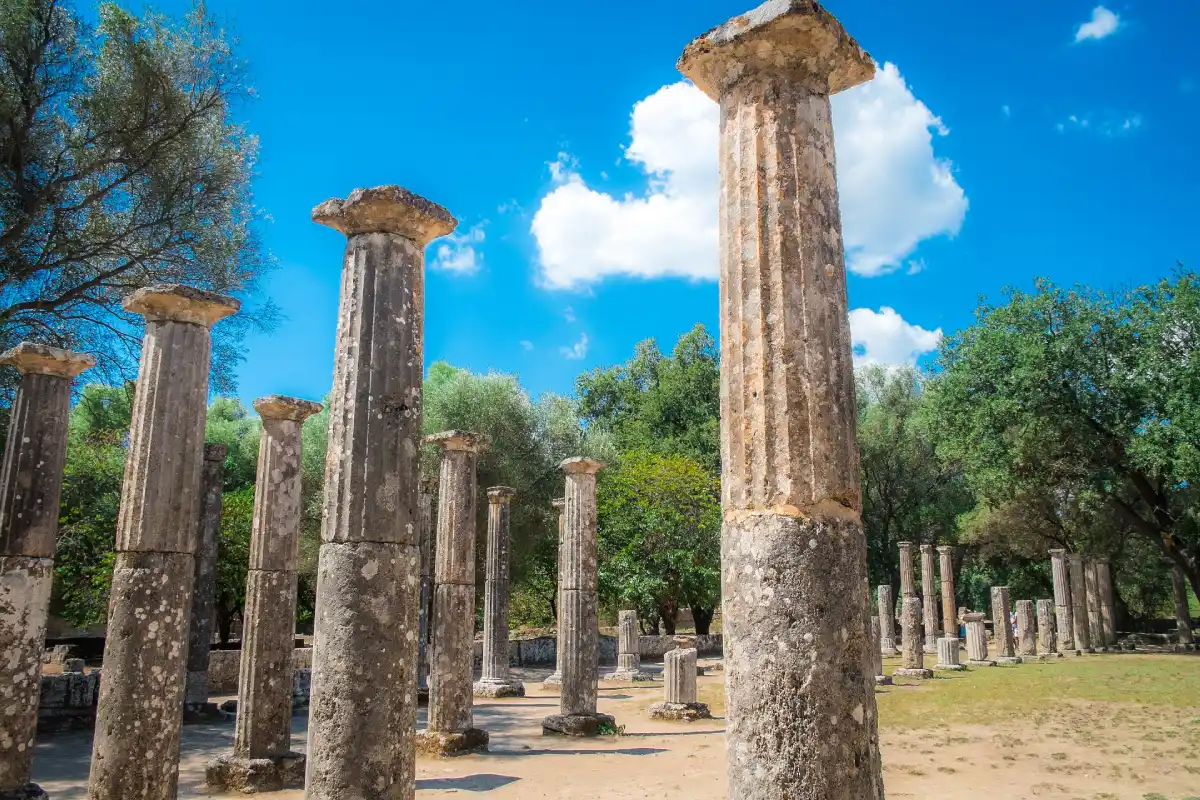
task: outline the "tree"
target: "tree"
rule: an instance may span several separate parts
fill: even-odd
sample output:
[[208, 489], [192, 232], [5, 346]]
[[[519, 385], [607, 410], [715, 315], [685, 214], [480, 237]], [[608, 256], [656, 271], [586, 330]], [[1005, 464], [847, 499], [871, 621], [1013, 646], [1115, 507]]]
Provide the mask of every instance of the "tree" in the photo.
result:
[[1151, 285], [1106, 294], [1085, 289], [1065, 290], [1041, 280], [1032, 294], [1009, 290], [1000, 306], [980, 305], [973, 325], [943, 342], [931, 408], [940, 430], [939, 455], [962, 465], [972, 489], [993, 508], [1030, 496], [1053, 497], [1055, 507], [1066, 507], [1083, 497], [1095, 498], [1095, 516], [1115, 520], [1127, 531], [1143, 538], [1166, 562], [1181, 567], [1195, 590], [1200, 589], [1200, 536], [1194, 494], [1200, 475], [1200, 378], [1200, 289], [1195, 274], [1182, 271]]
[[[174, 282], [254, 298], [259, 279], [270, 264], [254, 229], [260, 217], [249, 192], [258, 141], [231, 117], [234, 104], [250, 96], [229, 40], [200, 3], [179, 23], [151, 13], [138, 17], [108, 2], [100, 5], [98, 26], [88, 26], [65, 0], [0, 0], [0, 349], [28, 339], [94, 353], [99, 358], [96, 375], [111, 382], [126, 376], [140, 349], [140, 323], [121, 309], [121, 300], [133, 290], [153, 283]], [[267, 302], [214, 328], [214, 386], [220, 391], [232, 388], [231, 366], [240, 359], [239, 342], [248, 325], [270, 325], [276, 313]], [[6, 370], [7, 389], [11, 391], [14, 375]]]

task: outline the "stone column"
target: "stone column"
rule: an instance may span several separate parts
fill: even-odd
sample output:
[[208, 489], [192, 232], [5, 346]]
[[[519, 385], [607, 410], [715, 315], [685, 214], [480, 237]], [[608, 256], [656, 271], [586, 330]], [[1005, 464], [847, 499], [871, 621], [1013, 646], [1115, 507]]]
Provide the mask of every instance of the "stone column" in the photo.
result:
[[441, 447], [433, 623], [431, 655], [432, 668], [427, 730], [418, 734], [417, 747], [420, 752], [443, 757], [487, 748], [488, 733], [474, 726], [472, 678], [475, 606], [476, 476], [477, 454], [490, 446], [491, 438], [483, 434], [454, 430], [428, 436], [424, 441]]
[[915, 585], [913, 543], [909, 542], [901, 542], [898, 545], [899, 555], [900, 596], [902, 602], [905, 597], [917, 595]]
[[654, 676], [640, 669], [640, 634], [636, 610], [620, 610], [619, 615], [619, 629], [617, 667], [615, 671], [604, 676], [603, 679], [610, 681], [635, 682], [654, 681]]
[[226, 791], [261, 792], [304, 787], [305, 756], [291, 751], [292, 680], [302, 497], [302, 444], [301, 431], [304, 420], [322, 410], [321, 404], [283, 396], [267, 396], [253, 402], [263, 424], [258, 458], [239, 676], [238, 707], [232, 756], [220, 756], [208, 765], [206, 773], [208, 785]]
[[183, 286], [170, 285], [142, 288], [126, 298], [124, 309], [147, 318], [132, 417], [117, 529], [106, 641], [98, 702], [88, 794], [90, 800], [174, 800], [176, 791], [195, 554], [198, 545], [201, 480], [212, 324], [238, 310], [238, 300]]
[[876, 615], [871, 615], [871, 639], [874, 646], [870, 647], [875, 676], [875, 685], [892, 685], [892, 678], [884, 674], [883, 667], [880, 618]]
[[873, 679], [870, 674], [866, 544], [863, 532], [852, 355], [829, 95], [873, 79], [875, 64], [832, 16], [814, 2], [769, 2], [700, 36], [686, 47], [678, 67], [702, 91], [719, 102], [721, 375], [723, 615], [726, 647], [728, 796], [740, 800], [788, 797], [867, 800], [883, 796]]
[[697, 683], [697, 649], [674, 649], [664, 654], [664, 677], [665, 699], [650, 706], [649, 712], [650, 718], [674, 721], [693, 721], [697, 719], [712, 718], [708, 705], [698, 702]]
[[1115, 647], [1117, 643], [1117, 638], [1115, 626], [1115, 605], [1114, 588], [1112, 583], [1110, 560], [1106, 558], [1096, 559], [1096, 566], [1097, 580], [1104, 644], [1109, 647]]
[[902, 618], [903, 666], [893, 671], [895, 676], [923, 678], [932, 678], [932, 671], [924, 668], [923, 638], [920, 630], [921, 600], [915, 594], [902, 597]]
[[434, 569], [436, 549], [436, 534], [433, 521], [433, 502], [435, 487], [431, 482], [422, 480], [418, 499], [419, 528], [420, 540], [420, 594], [418, 648], [418, 701], [428, 701], [429, 654], [432, 624], [431, 626], [434, 589]]
[[938, 652], [937, 644], [939, 619], [937, 590], [935, 584], [935, 558], [933, 546], [926, 544], [921, 545], [923, 616], [925, 637], [924, 646], [925, 653], [934, 654]]
[[227, 446], [219, 443], [209, 443], [204, 445], [204, 456], [201, 480], [199, 535], [194, 567], [193, 595], [189, 631], [187, 669], [184, 706], [184, 722], [219, 720], [221, 713], [216, 704], [209, 702], [208, 683], [208, 672], [215, 619], [217, 549], [222, 507], [223, 479], [223, 466], [227, 453]]
[[966, 668], [960, 664], [959, 654], [960, 640], [956, 637], [943, 637], [938, 639], [938, 660], [934, 668], [938, 670], [953, 671], [960, 671]]
[[573, 457], [562, 462], [561, 467], [566, 474], [565, 511], [565, 528], [560, 577], [560, 627], [558, 643], [561, 649], [562, 679], [559, 714], [547, 716], [542, 724], [544, 734], [592, 736], [616, 724], [612, 716], [597, 713], [598, 665], [597, 588], [597, 546], [596, 474], [604, 467], [600, 462], [584, 457]]
[[1009, 587], [1005, 586], [991, 587], [991, 598], [994, 636], [997, 651], [996, 662], [1000, 664], [1019, 664], [1023, 661], [1016, 653], [1013, 633], [1010, 617], [1011, 604]]
[[565, 532], [565, 498], [560, 498], [552, 501], [552, 506], [556, 509], [558, 517], [558, 552], [556, 605], [555, 671], [543, 681], [543, 688], [557, 687], [562, 685], [562, 654], [563, 650], [562, 641], [562, 600], [564, 540]]
[[1178, 649], [1189, 651], [1195, 649], [1194, 640], [1191, 623], [1188, 586], [1188, 582], [1181, 568], [1172, 566], [1172, 582], [1177, 628]]
[[1058, 621], [1056, 612], [1057, 602], [1047, 599], [1037, 601], [1038, 628], [1040, 636], [1040, 648], [1038, 653], [1041, 658], [1053, 658], [1061, 655], [1058, 649], [1057, 638]]
[[941, 587], [943, 637], [951, 637], [958, 639], [959, 627], [956, 612], [955, 579], [953, 565], [953, 547], [947, 546], [941, 546], [937, 548], [939, 559], [939, 567]]
[[1074, 648], [1074, 642], [1071, 594], [1069, 584], [1069, 570], [1065, 549], [1053, 549], [1049, 551], [1051, 557], [1055, 615], [1058, 643], [1063, 648], [1069, 650]]
[[1017, 600], [1016, 605], [1018, 655], [1025, 657], [1037, 656], [1037, 646], [1034, 605], [1031, 600]]
[[42, 658], [51, 593], [72, 383], [75, 377], [95, 364], [90, 356], [32, 343], [22, 343], [0, 356], [0, 363], [16, 368], [22, 377], [12, 404], [0, 478], [0, 655], [0, 790], [0, 796], [34, 800], [47, 797], [30, 779], [40, 693]]
[[313, 220], [346, 234], [325, 477], [325, 493], [314, 627], [313, 679], [310, 702], [306, 797], [310, 800], [338, 800], [358, 796], [369, 786], [372, 800], [411, 800], [414, 796], [416, 687], [420, 556], [418, 486], [422, 417], [424, 250], [431, 239], [450, 233], [457, 223], [446, 210], [399, 187], [387, 186], [352, 192], [347, 200], [330, 200], [313, 210]]
[[986, 615], [982, 613], [968, 613], [962, 616], [965, 622], [968, 659], [968, 664], [975, 666], [996, 666], [996, 662], [989, 659], [988, 655], [986, 627], [985, 622]]
[[483, 654], [481, 680], [473, 686], [474, 695], [493, 698], [525, 696], [525, 687], [521, 681], [511, 678], [509, 660], [509, 601], [510, 501], [516, 491], [508, 487], [493, 487], [487, 490], [489, 502], [486, 568]]
[[1094, 650], [1098, 652], [1106, 652], [1107, 648], [1105, 643], [1099, 592], [1098, 578], [1095, 561], [1089, 558], [1084, 560], [1084, 576], [1090, 641]]
[[1072, 619], [1072, 634], [1077, 654], [1096, 652], [1092, 647], [1090, 635], [1090, 626], [1087, 610], [1087, 599], [1084, 562], [1081, 555], [1068, 554]]
[[881, 585], [877, 587], [878, 607], [878, 615], [880, 622], [881, 630], [880, 647], [882, 655], [893, 656], [899, 654], [896, 646], [894, 628], [895, 608], [891, 585]]

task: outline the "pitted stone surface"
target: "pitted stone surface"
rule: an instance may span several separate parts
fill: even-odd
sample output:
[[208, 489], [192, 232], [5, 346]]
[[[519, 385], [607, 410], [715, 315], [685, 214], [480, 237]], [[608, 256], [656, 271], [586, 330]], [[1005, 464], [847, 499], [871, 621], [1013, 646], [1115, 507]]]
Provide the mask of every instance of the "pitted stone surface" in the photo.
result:
[[938, 670], [957, 671], [964, 669], [960, 662], [959, 653], [960, 642], [957, 637], [943, 637], [938, 640], [937, 650], [938, 658], [934, 668]]
[[256, 758], [222, 755], [206, 766], [206, 782], [209, 787], [224, 791], [234, 791], [250, 794], [304, 788], [305, 758], [304, 754], [288, 753], [276, 756]]
[[1053, 549], [1049, 551], [1051, 559], [1057, 644], [1064, 649], [1069, 650], [1074, 649], [1074, 642], [1072, 608], [1072, 599], [1069, 584], [1069, 570], [1065, 550], [1061, 549]]
[[964, 615], [968, 657], [968, 663], [973, 666], [995, 666], [996, 662], [989, 659], [987, 644], [987, 635], [985, 621], [986, 616], [982, 613], [969, 613]]
[[187, 676], [185, 686], [185, 721], [200, 716], [213, 717], [215, 706], [209, 707], [208, 675], [215, 618], [217, 545], [222, 508], [223, 476], [223, 465], [228, 449], [224, 444], [209, 443], [204, 446], [204, 454], [201, 479], [200, 514], [198, 545], [195, 557], [193, 593], [188, 642]]
[[1109, 559], [1096, 559], [1096, 566], [1097, 581], [1103, 637], [1103, 643], [1108, 647], [1114, 647], [1117, 643], [1115, 623], [1115, 606], [1114, 589], [1111, 577], [1111, 565]]
[[895, 605], [892, 593], [892, 587], [888, 585], [881, 585], [877, 588], [878, 604], [878, 617], [880, 621], [881, 631], [880, 647], [882, 655], [896, 655], [898, 651], [896, 644], [894, 624], [895, 614]]
[[1009, 587], [1004, 586], [991, 587], [991, 596], [993, 627], [995, 642], [997, 650], [996, 658], [997, 662], [1002, 664], [1016, 658], [1015, 642], [1009, 614], [1011, 607]]
[[1056, 614], [1056, 602], [1048, 599], [1037, 600], [1037, 620], [1039, 635], [1039, 655], [1052, 657], [1060, 655], [1057, 640], [1058, 620]]
[[1188, 586], [1186, 577], [1180, 567], [1172, 566], [1172, 582], [1176, 621], [1176, 633], [1179, 646], [1186, 650], [1195, 646], [1194, 637], [1191, 624], [1190, 611], [1188, 599]]
[[928, 654], [936, 654], [938, 637], [938, 596], [934, 578], [936, 567], [933, 546], [923, 543], [920, 547], [921, 555], [921, 589], [923, 606], [924, 644], [924, 651]]
[[916, 596], [913, 553], [914, 545], [910, 542], [901, 542], [898, 544], [899, 560], [900, 592], [901, 602], [908, 596]]
[[1074, 554], [1068, 554], [1072, 620], [1072, 633], [1077, 653], [1090, 653], [1094, 652], [1090, 634], [1090, 624], [1088, 616], [1088, 603], [1085, 578], [1085, 564], [1082, 556]]
[[234, 756], [250, 759], [283, 756], [289, 752], [291, 735], [294, 625], [297, 590], [296, 572], [252, 569], [248, 571], [242, 651], [239, 680], [239, 710], [234, 738]]
[[30, 342], [22, 342], [0, 355], [0, 364], [14, 367], [23, 376], [34, 374], [42, 374], [72, 379], [95, 365], [95, 359], [90, 355]]
[[870, 620], [871, 632], [871, 640], [869, 644], [873, 666], [875, 685], [890, 685], [892, 681], [890, 676], [884, 675], [882, 650], [880, 644], [880, 624], [878, 615], [872, 615]]
[[611, 730], [615, 730], [616, 722], [614, 716], [598, 713], [576, 713], [552, 715], [548, 716], [542, 721], [543, 735], [559, 735], [577, 737], [593, 737]]
[[42, 654], [53, 579], [53, 559], [0, 555], [0, 792], [23, 791], [29, 782], [37, 724], [41, 680]]
[[565, 498], [560, 498], [552, 501], [552, 507], [556, 510], [558, 519], [558, 544], [557, 577], [556, 636], [555, 671], [543, 681], [543, 687], [551, 688], [560, 686], [562, 681], [562, 664], [561, 655], [563, 649], [561, 645], [562, 635], [562, 599], [561, 592], [564, 580], [564, 569], [563, 560], [565, 553]]
[[435, 627], [431, 651], [430, 697], [428, 717], [429, 731], [441, 733], [460, 733], [474, 727], [472, 709], [472, 649], [475, 613], [474, 587], [454, 584], [440, 584], [435, 587], [434, 623]]
[[180, 284], [158, 284], [137, 290], [124, 299], [123, 306], [126, 311], [144, 316], [148, 322], [173, 322], [191, 324], [207, 328], [224, 318], [237, 313], [240, 309], [240, 301], [234, 298]]
[[457, 226], [457, 220], [443, 207], [396, 185], [387, 185], [355, 190], [345, 199], [329, 199], [312, 210], [313, 222], [331, 227], [350, 237], [362, 234], [386, 233], [403, 237], [412, 241], [422, 248], [434, 239], [452, 233]]
[[481, 680], [475, 684], [474, 694], [489, 697], [524, 696], [524, 685], [519, 681], [511, 679], [509, 665], [509, 590], [510, 504], [515, 491], [508, 487], [493, 487], [488, 490], [488, 524], [486, 566], [483, 656]]
[[695, 649], [682, 649], [669, 652], [664, 657], [664, 699], [667, 704], [684, 705], [697, 702], [697, 653]]
[[446, 758], [487, 750], [490, 736], [485, 730], [469, 727], [460, 731], [441, 731], [429, 730], [421, 731], [416, 734], [415, 746], [418, 753], [428, 756]]
[[419, 496], [419, 534], [421, 558], [420, 569], [419, 648], [418, 675], [418, 695], [424, 694], [428, 700], [429, 647], [432, 624], [434, 584], [434, 569], [436, 545], [436, 532], [433, 522], [433, 508], [436, 486], [423, 481]]
[[640, 645], [640, 634], [636, 610], [620, 610], [618, 617], [618, 653], [616, 670], [603, 676], [603, 680], [617, 682], [648, 682], [654, 680], [654, 676], [641, 670]]
[[1102, 652], [1107, 651], [1103, 627], [1099, 585], [1096, 563], [1093, 559], [1086, 559], [1084, 563], [1084, 572], [1085, 590], [1087, 598], [1087, 613], [1090, 643], [1095, 650]]
[[24, 786], [10, 791], [0, 791], [0, 800], [51, 800], [50, 795], [43, 790], [38, 784], [28, 783]]
[[[903, 660], [902, 669], [910, 671], [919, 671], [924, 670], [924, 655], [923, 638], [920, 627], [921, 607], [921, 600], [913, 594], [902, 597], [902, 650]], [[898, 669], [895, 674], [901, 674]]]
[[1023, 657], [1036, 655], [1037, 649], [1034, 604], [1029, 600], [1017, 600], [1016, 605], [1017, 629], [1017, 654]]
[[953, 548], [948, 546], [941, 546], [937, 548], [939, 559], [939, 569], [941, 584], [942, 616], [943, 632], [944, 637], [952, 637], [957, 638], [959, 633], [959, 626], [956, 614], [956, 608], [955, 579], [953, 567]]
[[652, 704], [649, 708], [649, 716], [653, 719], [668, 721], [678, 721], [689, 722], [701, 719], [711, 719], [711, 712], [707, 704], [698, 702], [686, 703], [672, 703], [663, 701]]

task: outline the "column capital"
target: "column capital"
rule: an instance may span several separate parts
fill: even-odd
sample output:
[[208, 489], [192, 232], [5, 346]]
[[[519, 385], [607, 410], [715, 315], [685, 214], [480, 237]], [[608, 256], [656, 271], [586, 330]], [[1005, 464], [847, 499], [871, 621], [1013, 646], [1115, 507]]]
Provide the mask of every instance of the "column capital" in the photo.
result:
[[986, 618], [986, 614], [979, 612], [972, 613], [968, 613], [963, 615], [964, 622], [983, 622]]
[[1048, 552], [1052, 557], [1064, 557], [1066, 554], [1066, 550], [1061, 548], [1049, 549]]
[[605, 467], [605, 464], [597, 460], [582, 456], [578, 456], [565, 459], [560, 464], [560, 469], [569, 474], [596, 474]]
[[492, 439], [489, 435], [458, 430], [450, 430], [425, 436], [422, 443], [436, 445], [444, 451], [467, 451], [476, 453], [486, 451], [492, 443]]
[[557, 498], [551, 501], [551, 506], [561, 513], [565, 508], [566, 502], [566, 498]]
[[487, 495], [490, 503], [495, 504], [500, 504], [507, 503], [514, 497], [516, 493], [515, 489], [505, 486], [495, 486], [487, 489]]
[[22, 342], [0, 355], [0, 364], [12, 366], [22, 374], [46, 374], [66, 378], [73, 378], [95, 365], [95, 359], [90, 355], [30, 342]]
[[913, 546], [913, 543], [908, 541], [902, 541], [897, 543], [900, 550], [911, 550]]
[[948, 555], [953, 553], [954, 546], [950, 545], [943, 545], [936, 548], [938, 553], [944, 555]]
[[205, 461], [216, 462], [224, 462], [228, 453], [228, 448], [226, 444], [220, 443], [206, 443], [204, 446], [204, 453], [203, 457]]
[[927, 544], [923, 543], [919, 546], [922, 553], [928, 552], [932, 552], [934, 548], [932, 544]]
[[769, 0], [753, 10], [733, 18], [692, 41], [685, 49], [676, 67], [710, 98], [717, 99], [728, 89], [745, 78], [756, 75], [783, 75], [819, 94], [833, 94], [873, 79], [875, 62], [845, 30], [835, 17], [814, 0]]
[[127, 311], [141, 315], [152, 321], [171, 321], [195, 324], [210, 327], [218, 321], [239, 311], [241, 302], [234, 298], [180, 284], [157, 284], [136, 290], [124, 300], [123, 307]]
[[349, 237], [360, 234], [377, 233], [395, 234], [411, 240], [423, 248], [431, 241], [454, 231], [459, 222], [446, 208], [396, 185], [387, 185], [378, 187], [354, 189], [345, 200], [332, 198], [312, 209], [313, 222], [331, 227]]
[[253, 400], [253, 406], [256, 412], [264, 419], [280, 420], [287, 420], [302, 422], [309, 417], [322, 411], [324, 407], [321, 403], [280, 395], [270, 395]]

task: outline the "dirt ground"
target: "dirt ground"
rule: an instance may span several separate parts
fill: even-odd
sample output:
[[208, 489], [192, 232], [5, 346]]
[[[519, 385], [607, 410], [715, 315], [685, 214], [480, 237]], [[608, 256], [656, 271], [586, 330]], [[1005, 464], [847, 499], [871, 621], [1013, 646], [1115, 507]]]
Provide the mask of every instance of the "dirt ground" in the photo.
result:
[[[986, 791], [989, 799], [1054, 798], [1097, 800], [1200, 800], [1200, 657], [1123, 654], [1066, 659], [1053, 663], [983, 669], [877, 689], [887, 794], [889, 798], [962, 798]], [[613, 800], [620, 798], [725, 799], [721, 672], [699, 679], [702, 699], [711, 703], [718, 717], [710, 721], [673, 724], [651, 722], [644, 710], [661, 697], [662, 687], [601, 684], [600, 708], [626, 727], [623, 736], [581, 741], [541, 737], [539, 720], [557, 709], [557, 694], [540, 689], [540, 680], [549, 671], [519, 670], [530, 696], [518, 700], [476, 701], [476, 724], [491, 732], [491, 752], [444, 761], [423, 760], [418, 763], [418, 797], [435, 798], [470, 793], [498, 799]], [[85, 798], [90, 740], [88, 732], [44, 737], [38, 744], [34, 777], [58, 800]], [[206, 760], [232, 748], [233, 722], [184, 727], [179, 797], [209, 797], [202, 784]], [[306, 743], [305, 717], [294, 718], [294, 749], [302, 751]], [[303, 797], [302, 791], [265, 794], [281, 800]]]

